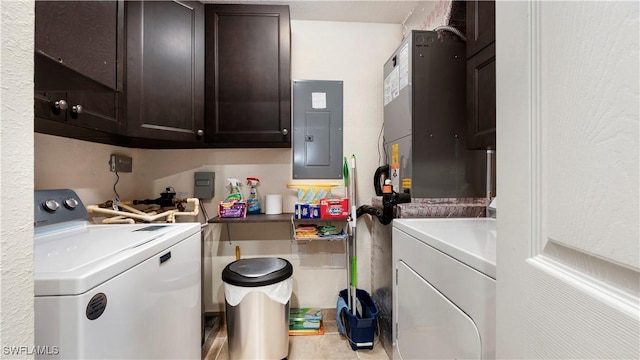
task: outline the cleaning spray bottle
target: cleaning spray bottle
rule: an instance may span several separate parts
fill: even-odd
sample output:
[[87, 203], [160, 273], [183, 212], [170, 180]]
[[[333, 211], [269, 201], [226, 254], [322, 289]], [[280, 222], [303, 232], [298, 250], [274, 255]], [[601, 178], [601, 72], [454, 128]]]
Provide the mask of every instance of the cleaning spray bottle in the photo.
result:
[[239, 180], [234, 178], [227, 178], [227, 180], [229, 184], [229, 193], [226, 198], [224, 202], [242, 201], [243, 197], [239, 187]]
[[260, 214], [260, 208], [259, 197], [257, 193], [257, 185], [259, 185], [260, 180], [257, 178], [247, 178], [247, 183], [250, 187], [250, 194], [247, 201], [247, 214]]

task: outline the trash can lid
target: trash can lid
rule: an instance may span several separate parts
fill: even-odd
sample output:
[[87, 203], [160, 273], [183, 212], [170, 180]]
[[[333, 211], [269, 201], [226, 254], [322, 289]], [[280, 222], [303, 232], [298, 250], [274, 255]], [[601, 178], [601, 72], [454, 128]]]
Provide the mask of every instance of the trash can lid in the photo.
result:
[[252, 258], [237, 260], [227, 265], [222, 272], [222, 280], [227, 283], [238, 286], [253, 287], [270, 285], [287, 279], [292, 275], [293, 269], [291, 264], [287, 260], [280, 258]]

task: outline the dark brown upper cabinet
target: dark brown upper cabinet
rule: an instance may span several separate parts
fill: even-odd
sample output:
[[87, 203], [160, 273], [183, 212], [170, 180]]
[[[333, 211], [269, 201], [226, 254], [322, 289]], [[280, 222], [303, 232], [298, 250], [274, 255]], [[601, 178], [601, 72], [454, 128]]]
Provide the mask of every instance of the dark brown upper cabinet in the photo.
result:
[[467, 34], [467, 58], [471, 57], [495, 41], [495, 0], [472, 0], [466, 2], [466, 7], [467, 20], [466, 24]]
[[205, 43], [206, 86], [205, 123], [206, 141], [215, 147], [291, 147], [290, 31], [290, 18], [288, 6], [268, 5], [225, 5], [207, 4], [205, 8], [206, 18]]
[[467, 97], [468, 127], [469, 131], [468, 142], [468, 147], [474, 149], [495, 149], [496, 138], [496, 74], [495, 51], [495, 44], [494, 42], [467, 61]]
[[95, 141], [107, 142], [111, 141], [111, 136], [124, 132], [124, 117], [122, 113], [123, 60], [124, 52], [123, 42], [124, 32], [124, 1], [36, 1], [35, 6], [35, 131]]
[[[133, 143], [153, 147], [174, 147], [178, 142], [195, 146], [202, 144], [204, 137], [204, 5], [197, 1], [132, 1], [126, 3], [127, 33], [127, 71], [126, 82], [128, 135], [135, 138]], [[155, 144], [151, 144], [140, 139], [154, 140]]]
[[466, 3], [467, 29], [467, 97], [468, 149], [496, 149], [496, 73], [495, 50], [495, 1], [469, 1]]
[[121, 13], [122, 1], [35, 1], [36, 16], [35, 27], [35, 51], [111, 89], [117, 90], [121, 85], [121, 80], [118, 76], [118, 46], [119, 24], [122, 20]]

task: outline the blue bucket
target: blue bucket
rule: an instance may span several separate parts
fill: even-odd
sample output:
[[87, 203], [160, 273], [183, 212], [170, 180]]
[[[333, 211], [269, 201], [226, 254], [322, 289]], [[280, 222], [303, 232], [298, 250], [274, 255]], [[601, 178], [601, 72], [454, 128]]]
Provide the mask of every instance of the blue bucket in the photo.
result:
[[368, 293], [364, 290], [356, 289], [356, 296], [362, 306], [362, 316], [358, 317], [350, 312], [348, 308], [344, 306], [348, 301], [348, 293], [346, 288], [339, 293], [337, 309], [338, 312], [337, 317], [338, 322], [343, 325], [342, 333], [349, 339], [352, 350], [365, 349], [373, 349], [375, 332], [377, 327], [377, 317], [379, 313], [378, 307]]

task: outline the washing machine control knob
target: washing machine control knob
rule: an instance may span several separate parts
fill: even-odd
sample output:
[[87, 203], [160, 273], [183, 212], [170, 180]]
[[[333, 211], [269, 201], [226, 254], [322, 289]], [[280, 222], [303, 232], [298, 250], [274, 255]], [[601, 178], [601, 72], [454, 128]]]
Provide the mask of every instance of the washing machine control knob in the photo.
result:
[[51, 212], [55, 212], [60, 206], [60, 204], [54, 199], [48, 199], [43, 202], [43, 208], [47, 211]]
[[74, 198], [67, 198], [64, 202], [65, 207], [71, 210], [75, 209], [78, 206], [79, 202]]

